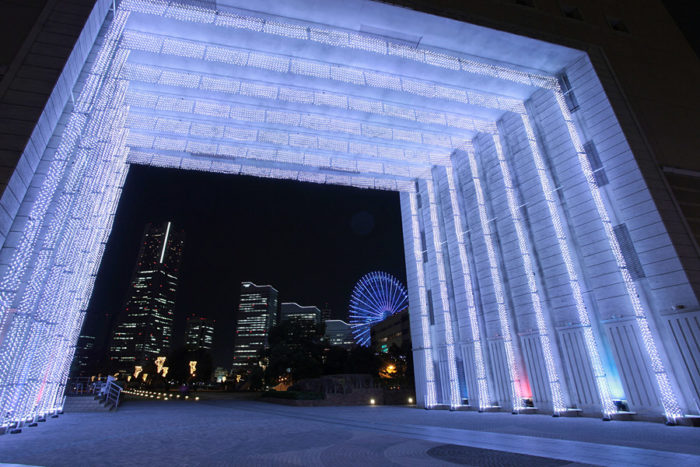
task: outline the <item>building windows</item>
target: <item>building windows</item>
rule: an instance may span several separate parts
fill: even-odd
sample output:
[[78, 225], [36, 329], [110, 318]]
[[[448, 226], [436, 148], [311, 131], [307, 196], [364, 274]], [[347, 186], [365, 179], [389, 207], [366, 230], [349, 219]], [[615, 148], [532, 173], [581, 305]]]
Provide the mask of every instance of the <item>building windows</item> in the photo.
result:
[[628, 229], [626, 224], [620, 224], [613, 227], [614, 233], [618, 242], [628, 270], [632, 279], [637, 280], [646, 277], [639, 258], [633, 243]]
[[427, 298], [427, 303], [429, 315], [430, 323], [430, 325], [435, 325], [435, 320], [433, 303], [432, 298], [432, 292], [429, 288], [426, 292]]
[[595, 179], [597, 185], [600, 187], [607, 185], [609, 181], [605, 172], [596, 147], [592, 141], [587, 141], [589, 142], [584, 143], [584, 151], [585, 151]]
[[580, 107], [575, 96], [571, 85], [567, 75], [563, 73], [558, 76], [558, 80], [560, 88], [562, 92], [568, 108], [570, 112], [575, 112]]

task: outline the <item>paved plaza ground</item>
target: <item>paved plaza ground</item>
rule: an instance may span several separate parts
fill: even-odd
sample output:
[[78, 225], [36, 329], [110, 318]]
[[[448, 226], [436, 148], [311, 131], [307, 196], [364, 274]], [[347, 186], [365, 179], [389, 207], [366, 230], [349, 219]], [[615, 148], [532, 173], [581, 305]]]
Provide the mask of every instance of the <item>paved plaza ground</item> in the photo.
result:
[[239, 400], [191, 401], [129, 401], [113, 413], [68, 413], [35, 427], [24, 428], [21, 434], [0, 436], [0, 463], [49, 466], [284, 466], [414, 466], [451, 465], [506, 466], [621, 465], [700, 466], [700, 428], [641, 422], [606, 422], [591, 418], [557, 418], [541, 415], [436, 411], [394, 406], [332, 407], [294, 407]]

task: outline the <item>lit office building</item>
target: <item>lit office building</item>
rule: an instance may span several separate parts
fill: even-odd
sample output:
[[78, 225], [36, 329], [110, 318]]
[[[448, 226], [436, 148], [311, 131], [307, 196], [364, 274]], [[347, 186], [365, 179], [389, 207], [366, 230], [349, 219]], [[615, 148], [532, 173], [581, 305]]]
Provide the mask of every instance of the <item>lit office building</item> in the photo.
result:
[[74, 360], [71, 369], [71, 376], [87, 376], [90, 372], [89, 370], [93, 368], [95, 363], [95, 336], [86, 335], [80, 334], [75, 350]]
[[173, 316], [184, 243], [184, 233], [176, 228], [172, 222], [165, 222], [160, 224], [148, 224], [143, 235], [136, 266], [125, 307], [119, 323], [113, 333], [110, 348], [110, 360], [114, 369], [122, 371], [131, 371], [134, 365], [153, 361], [157, 356], [166, 354], [170, 350], [172, 339]]
[[193, 315], [187, 317], [185, 339], [185, 346], [191, 349], [196, 349], [211, 350], [213, 346], [215, 320], [197, 316], [193, 314]]
[[324, 336], [330, 345], [340, 347], [348, 350], [352, 348], [355, 344], [353, 337], [351, 328], [349, 324], [342, 320], [325, 320], [325, 332]]
[[292, 322], [300, 326], [303, 330], [302, 335], [307, 338], [314, 336], [318, 327], [321, 323], [321, 310], [315, 306], [303, 306], [293, 302], [283, 302], [280, 307], [280, 317], [279, 321], [283, 322], [287, 321]]
[[318, 326], [321, 322], [321, 312], [317, 306], [304, 306], [294, 302], [282, 302], [280, 308], [280, 322], [287, 321], [301, 322], [309, 324], [311, 326]]
[[389, 316], [383, 320], [371, 326], [370, 330], [371, 342], [372, 347], [376, 352], [387, 353], [393, 344], [400, 348], [410, 349], [411, 341], [409, 315], [408, 309], [402, 311]]
[[241, 282], [240, 299], [237, 315], [234, 342], [233, 370], [244, 367], [250, 364], [257, 364], [268, 344], [268, 338], [271, 327], [275, 324], [278, 304], [278, 291], [270, 285], [257, 285], [251, 282]]

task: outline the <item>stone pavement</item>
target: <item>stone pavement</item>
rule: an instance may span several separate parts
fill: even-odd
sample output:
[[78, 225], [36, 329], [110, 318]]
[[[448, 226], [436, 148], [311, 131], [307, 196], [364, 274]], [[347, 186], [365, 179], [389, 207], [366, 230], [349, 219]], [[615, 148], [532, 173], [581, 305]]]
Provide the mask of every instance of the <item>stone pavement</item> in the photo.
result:
[[293, 407], [238, 400], [193, 401], [129, 401], [114, 413], [68, 413], [32, 428], [25, 428], [21, 434], [0, 436], [0, 463], [49, 466], [293, 466], [415, 466], [452, 465], [503, 466], [558, 466], [575, 464], [620, 465], [700, 465], [700, 429], [641, 422], [603, 422], [599, 419], [577, 418], [554, 418], [543, 415], [434, 411], [389, 406], [365, 407]]

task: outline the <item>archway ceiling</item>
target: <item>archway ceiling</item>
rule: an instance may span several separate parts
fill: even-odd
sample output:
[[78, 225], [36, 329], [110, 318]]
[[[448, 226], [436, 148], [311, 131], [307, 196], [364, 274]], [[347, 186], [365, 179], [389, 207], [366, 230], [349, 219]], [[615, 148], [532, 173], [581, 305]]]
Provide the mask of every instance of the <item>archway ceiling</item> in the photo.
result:
[[[232, 8], [239, 2], [229, 0], [218, 5], [144, 0], [124, 0], [120, 7], [131, 11], [120, 45], [129, 54], [119, 76], [129, 82], [127, 94], [130, 162], [390, 189], [412, 189], [412, 180], [428, 176], [432, 166], [447, 164], [452, 150], [468, 145], [477, 132], [496, 132], [495, 122], [507, 111], [524, 112], [523, 101], [540, 87], [554, 87], [553, 74], [581, 53], [570, 49], [483, 28], [371, 2], [262, 2], [256, 5], [267, 13]], [[271, 15], [277, 10], [295, 13], [295, 17]], [[395, 31], [399, 19], [401, 28], [421, 35]], [[492, 56], [474, 56], [475, 49], [487, 52]], [[451, 46], [451, 50], [430, 46], [430, 42], [444, 46]], [[541, 69], [526, 68], [527, 62], [537, 64]], [[527, 49], [531, 58], [521, 56]]]

